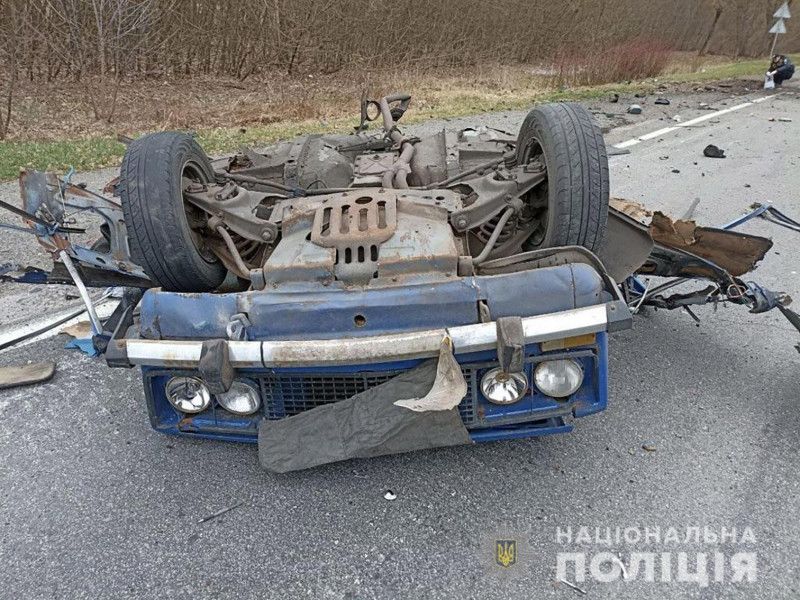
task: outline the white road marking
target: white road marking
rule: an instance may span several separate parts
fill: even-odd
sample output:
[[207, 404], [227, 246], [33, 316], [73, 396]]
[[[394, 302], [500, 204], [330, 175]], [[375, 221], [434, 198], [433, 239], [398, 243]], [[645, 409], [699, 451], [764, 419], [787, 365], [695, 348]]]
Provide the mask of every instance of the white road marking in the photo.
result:
[[674, 126], [667, 127], [615, 144], [613, 147], [620, 149], [628, 148], [638, 144], [667, 134], [685, 127], [689, 127], [720, 116], [740, 110], [749, 106], [763, 102], [780, 94], [780, 92], [778, 92], [731, 107], [715, 111], [709, 113]]

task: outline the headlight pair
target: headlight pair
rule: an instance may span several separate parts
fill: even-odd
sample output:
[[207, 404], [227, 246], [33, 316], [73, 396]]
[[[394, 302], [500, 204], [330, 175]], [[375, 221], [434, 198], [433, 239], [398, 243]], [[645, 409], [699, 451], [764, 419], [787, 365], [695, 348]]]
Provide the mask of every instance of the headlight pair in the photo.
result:
[[[212, 397], [207, 387], [200, 378], [189, 376], [178, 376], [170, 379], [165, 386], [165, 392], [168, 400], [178, 411], [189, 414], [195, 414], [203, 411], [210, 405]], [[240, 380], [236, 380], [228, 391], [214, 396], [222, 408], [234, 414], [243, 416], [255, 413], [260, 408], [261, 400], [258, 392], [252, 385]]]
[[[582, 384], [584, 375], [581, 367], [576, 361], [569, 359], [541, 361], [534, 370], [534, 382], [539, 391], [546, 395], [556, 398], [565, 398], [576, 392]], [[525, 373], [504, 373], [502, 369], [496, 368], [486, 372], [481, 381], [481, 391], [486, 399], [493, 403], [502, 405], [515, 403], [522, 398], [528, 387], [528, 381]]]

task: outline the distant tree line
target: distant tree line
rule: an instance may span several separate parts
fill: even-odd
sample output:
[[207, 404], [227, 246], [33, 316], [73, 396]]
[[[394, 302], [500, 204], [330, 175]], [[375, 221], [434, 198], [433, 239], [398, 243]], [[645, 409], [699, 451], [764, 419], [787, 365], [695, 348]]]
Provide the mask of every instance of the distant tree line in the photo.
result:
[[[676, 49], [749, 56], [765, 54], [769, 48], [768, 29], [779, 0], [455, 0], [181, 0], [0, 0], [0, 64], [6, 77], [24, 77], [32, 80], [79, 79], [88, 76], [115, 78], [136, 75], [221, 75], [245, 78], [278, 70], [284, 73], [331, 72], [353, 68], [375, 71], [402, 66], [429, 68], [466, 65], [490, 61], [539, 62], [563, 51], [602, 48], [632, 37], [656, 38]], [[798, 37], [789, 35], [784, 43], [797, 48]]]

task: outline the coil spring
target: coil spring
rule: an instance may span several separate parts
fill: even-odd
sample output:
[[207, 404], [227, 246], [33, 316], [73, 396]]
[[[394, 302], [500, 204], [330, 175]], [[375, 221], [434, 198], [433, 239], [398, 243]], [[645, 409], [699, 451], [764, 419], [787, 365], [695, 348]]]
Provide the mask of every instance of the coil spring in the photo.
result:
[[263, 242], [256, 241], [245, 238], [231, 231], [230, 234], [239, 253], [244, 263], [252, 269], [259, 268], [265, 246]]
[[[493, 218], [471, 231], [484, 244], [486, 244], [494, 231], [500, 218], [502, 213], [498, 213]], [[518, 218], [516, 214], [507, 221], [497, 240], [497, 246], [501, 245], [513, 235], [517, 228]]]

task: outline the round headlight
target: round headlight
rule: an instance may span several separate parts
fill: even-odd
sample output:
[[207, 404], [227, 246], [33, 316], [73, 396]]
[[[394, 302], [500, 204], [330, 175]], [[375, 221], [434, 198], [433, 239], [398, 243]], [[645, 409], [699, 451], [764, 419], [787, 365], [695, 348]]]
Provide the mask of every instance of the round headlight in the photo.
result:
[[166, 396], [170, 403], [179, 411], [186, 413], [199, 413], [206, 409], [210, 403], [211, 397], [208, 389], [199, 378], [182, 376], [170, 378], [165, 387]]
[[511, 404], [520, 400], [526, 392], [528, 385], [527, 378], [524, 373], [505, 373], [498, 367], [487, 372], [483, 377], [481, 381], [481, 391], [484, 396], [489, 401], [496, 404]]
[[564, 398], [576, 392], [580, 387], [583, 381], [583, 371], [580, 365], [572, 359], [543, 361], [534, 369], [534, 381], [536, 386], [543, 394], [557, 398]]
[[260, 408], [260, 399], [259, 394], [255, 388], [251, 385], [241, 381], [234, 381], [228, 391], [221, 394], [216, 395], [217, 402], [226, 410], [237, 415], [249, 415], [254, 413]]

